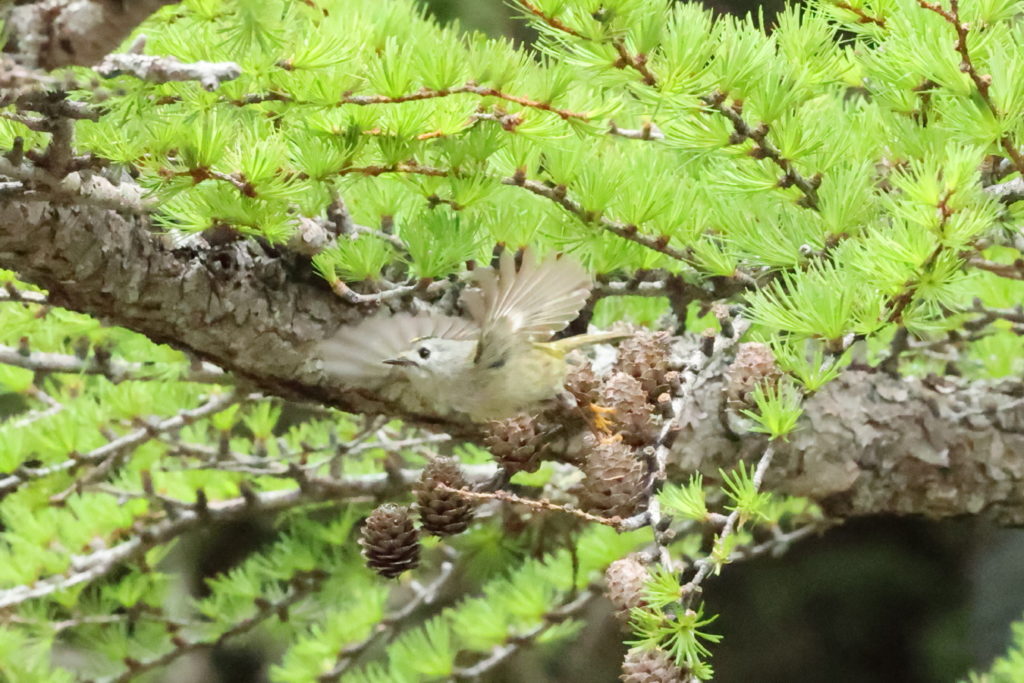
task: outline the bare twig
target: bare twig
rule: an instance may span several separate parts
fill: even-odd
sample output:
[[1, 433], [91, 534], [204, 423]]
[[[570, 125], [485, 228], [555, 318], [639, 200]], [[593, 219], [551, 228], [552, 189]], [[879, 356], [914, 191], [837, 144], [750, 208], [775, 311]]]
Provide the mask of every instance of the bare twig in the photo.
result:
[[503, 490], [488, 492], [454, 488], [442, 483], [437, 483], [437, 488], [455, 493], [464, 498], [480, 501], [493, 500], [525, 506], [537, 511], [559, 512], [577, 517], [585, 521], [618, 528], [623, 519], [619, 517], [612, 517], [606, 518], [591, 514], [568, 505], [560, 505], [545, 499], [533, 499], [521, 497]]
[[6, 282], [0, 290], [0, 301], [6, 301], [37, 304], [44, 304], [48, 303], [48, 299], [45, 293], [21, 289], [17, 287], [11, 282]]
[[1012, 309], [989, 308], [984, 306], [980, 299], [975, 299], [970, 310], [972, 312], [981, 314], [979, 318], [964, 325], [969, 330], [979, 329], [997, 320], [1004, 320], [1019, 325], [1024, 323], [1024, 305], [1019, 305]]
[[1017, 259], [1012, 263], [1006, 264], [988, 260], [978, 256], [968, 258], [967, 264], [974, 267], [994, 274], [1004, 278], [1016, 280], [1024, 280], [1024, 259]]
[[[114, 360], [83, 359], [73, 355], [37, 351], [26, 353], [16, 348], [0, 345], [0, 363], [23, 368], [36, 372], [102, 375], [112, 382], [117, 383], [129, 380], [142, 381], [164, 379], [168, 375], [161, 368], [148, 363]], [[184, 381], [209, 384], [223, 384], [232, 382], [232, 378], [220, 368], [212, 364], [203, 362], [196, 367], [189, 369], [179, 380]], [[25, 292], [26, 295], [37, 293]]]
[[154, 201], [143, 197], [143, 189], [136, 184], [127, 182], [116, 185], [99, 174], [83, 171], [70, 172], [64, 175], [57, 175], [42, 167], [18, 159], [13, 160], [4, 155], [0, 155], [0, 175], [23, 183], [26, 191], [31, 190], [39, 193], [37, 201], [49, 201], [56, 200], [60, 203], [67, 200], [133, 214], [146, 214]]
[[1024, 177], [1017, 177], [1008, 181], [986, 187], [985, 191], [998, 198], [1001, 203], [1006, 204], [1011, 204], [1015, 202], [1024, 200]]
[[665, 136], [658, 126], [650, 122], [645, 123], [640, 129], [627, 129], [619, 128], [613, 121], [609, 121], [609, 134], [630, 139], [653, 141], [663, 140]]
[[217, 89], [222, 82], [233, 80], [241, 76], [242, 70], [235, 62], [213, 62], [199, 61], [191, 63], [185, 63], [172, 56], [157, 56], [127, 53], [117, 53], [107, 55], [94, 69], [102, 76], [110, 78], [127, 73], [147, 82], [158, 83], [193, 81], [199, 81], [203, 88], [209, 91]]
[[333, 292], [348, 303], [354, 305], [378, 305], [387, 301], [416, 295], [429, 300], [439, 297], [451, 284], [446, 281], [432, 281], [426, 280], [411, 284], [394, 286], [375, 293], [362, 294], [354, 291], [343, 280], [337, 279], [330, 283]]

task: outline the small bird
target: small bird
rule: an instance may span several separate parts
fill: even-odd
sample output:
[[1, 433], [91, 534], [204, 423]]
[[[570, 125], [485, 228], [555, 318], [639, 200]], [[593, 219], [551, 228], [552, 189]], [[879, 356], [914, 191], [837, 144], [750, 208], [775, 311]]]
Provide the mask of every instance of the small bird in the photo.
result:
[[576, 318], [589, 296], [593, 281], [580, 264], [558, 253], [537, 261], [531, 249], [525, 249], [518, 268], [514, 252], [507, 250], [501, 254], [497, 268], [478, 269], [472, 273], [473, 285], [464, 291], [460, 300], [469, 317], [400, 313], [389, 316], [375, 316], [353, 326], [345, 326], [317, 348], [327, 375], [350, 386], [375, 390], [404, 406], [443, 415], [462, 414], [475, 423], [508, 417], [532, 409], [562, 393], [568, 369], [566, 353], [579, 347], [625, 337], [629, 333], [613, 332], [578, 335], [550, 342], [550, 338]]

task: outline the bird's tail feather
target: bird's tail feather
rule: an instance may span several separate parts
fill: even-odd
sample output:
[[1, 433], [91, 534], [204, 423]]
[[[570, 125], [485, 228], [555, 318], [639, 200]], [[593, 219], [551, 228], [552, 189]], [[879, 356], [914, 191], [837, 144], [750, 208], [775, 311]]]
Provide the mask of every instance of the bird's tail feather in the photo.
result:
[[555, 350], [565, 353], [584, 346], [606, 342], [621, 339], [632, 336], [632, 332], [619, 330], [615, 331], [602, 332], [576, 335], [543, 344]]

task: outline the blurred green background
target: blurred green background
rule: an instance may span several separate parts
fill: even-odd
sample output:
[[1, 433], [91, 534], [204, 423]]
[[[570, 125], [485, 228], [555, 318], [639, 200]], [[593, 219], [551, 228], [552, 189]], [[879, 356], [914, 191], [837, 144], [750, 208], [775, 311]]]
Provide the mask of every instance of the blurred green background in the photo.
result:
[[[998, 528], [978, 520], [935, 522], [911, 519], [879, 518], [852, 521], [821, 538], [804, 542], [784, 556], [731, 566], [706, 586], [709, 611], [720, 615], [714, 629], [726, 637], [714, 650], [713, 662], [719, 683], [882, 682], [920, 683], [961, 680], [972, 670], [986, 670], [993, 658], [1005, 652], [1009, 639], [1009, 623], [1024, 613], [1024, 531]], [[581, 636], [569, 647], [526, 651], [513, 658], [489, 681], [563, 683], [616, 681], [623, 651], [622, 634], [604, 602], [595, 607]], [[458, 20], [464, 28], [507, 37], [526, 45], [535, 37], [516, 9], [501, 0], [419, 0], [440, 21]], [[763, 14], [767, 24], [782, 5], [779, 1], [712, 0], [704, 3], [719, 12]]]

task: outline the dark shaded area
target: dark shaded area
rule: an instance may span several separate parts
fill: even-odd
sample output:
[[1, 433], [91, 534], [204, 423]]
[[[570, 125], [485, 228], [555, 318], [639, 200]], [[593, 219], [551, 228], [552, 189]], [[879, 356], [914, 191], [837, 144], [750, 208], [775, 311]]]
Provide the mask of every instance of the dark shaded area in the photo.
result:
[[974, 666], [968, 642], [969, 568], [973, 523], [939, 523], [902, 519], [877, 519], [853, 521], [821, 538], [796, 547], [784, 557], [728, 567], [718, 579], [708, 585], [708, 610], [721, 615], [715, 627], [727, 636], [715, 650], [714, 662], [718, 681], [791, 681], [845, 683], [868, 681], [918, 682], [952, 680]]
[[[1009, 637], [1008, 624], [1024, 611], [1024, 544], [1024, 531], [1001, 529], [971, 520], [939, 523], [916, 519], [878, 518], [851, 521], [820, 538], [797, 545], [784, 556], [731, 565], [705, 583], [708, 612], [720, 615], [709, 631], [725, 635], [723, 641], [713, 648], [712, 662], [718, 683], [818, 683], [925, 683], [963, 679], [970, 670], [986, 670], [992, 658], [1005, 652]], [[486, 680], [492, 683], [562, 683], [615, 681], [625, 646], [607, 602], [602, 600], [584, 617], [585, 625], [577, 639], [561, 649], [550, 647], [520, 653]]]

